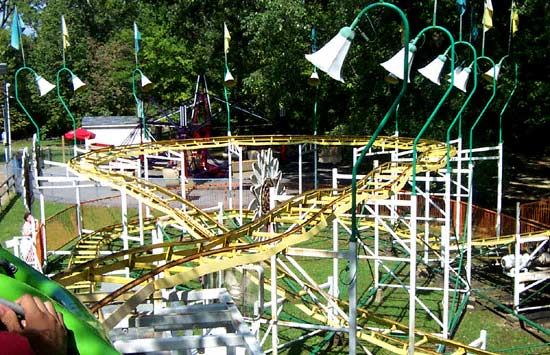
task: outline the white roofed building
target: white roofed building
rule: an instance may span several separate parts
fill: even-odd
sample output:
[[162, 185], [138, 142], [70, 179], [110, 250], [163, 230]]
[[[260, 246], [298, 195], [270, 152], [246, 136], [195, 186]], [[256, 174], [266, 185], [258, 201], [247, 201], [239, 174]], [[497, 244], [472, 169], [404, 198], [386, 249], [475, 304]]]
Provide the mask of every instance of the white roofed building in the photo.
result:
[[141, 123], [136, 116], [84, 116], [82, 119], [82, 127], [96, 134], [93, 139], [87, 139], [85, 143], [87, 150], [93, 146], [115, 146], [144, 143], [152, 141], [149, 131], [144, 139], [141, 127]]

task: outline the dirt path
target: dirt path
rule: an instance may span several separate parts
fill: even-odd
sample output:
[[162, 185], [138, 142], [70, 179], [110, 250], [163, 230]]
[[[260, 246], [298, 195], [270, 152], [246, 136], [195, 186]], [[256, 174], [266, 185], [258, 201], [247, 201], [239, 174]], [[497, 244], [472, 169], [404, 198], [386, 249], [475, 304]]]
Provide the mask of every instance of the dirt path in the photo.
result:
[[510, 204], [535, 201], [547, 198], [550, 198], [550, 157], [546, 156], [539, 156], [520, 154], [509, 155], [504, 163], [507, 174], [502, 198]]

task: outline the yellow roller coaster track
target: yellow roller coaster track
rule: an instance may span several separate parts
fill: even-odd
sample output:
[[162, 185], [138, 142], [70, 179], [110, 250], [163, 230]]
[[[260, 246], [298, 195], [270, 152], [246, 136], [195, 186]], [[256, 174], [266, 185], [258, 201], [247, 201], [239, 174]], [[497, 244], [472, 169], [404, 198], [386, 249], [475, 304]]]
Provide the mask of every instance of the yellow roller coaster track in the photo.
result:
[[[148, 270], [139, 278], [123, 281], [123, 286], [92, 304], [91, 312], [99, 312], [104, 306], [116, 303], [120, 304], [102, 323], [109, 330], [158, 290], [171, 288], [211, 273], [241, 265], [264, 261], [290, 247], [315, 237], [338, 216], [348, 213], [351, 208], [351, 188], [313, 190], [294, 197], [278, 205], [267, 214], [232, 231], [212, 217], [175, 193], [143, 179], [109, 171], [109, 163], [119, 158], [136, 158], [142, 155], [152, 155], [170, 151], [178, 152], [209, 148], [223, 148], [233, 144], [241, 146], [262, 146], [309, 144], [365, 147], [370, 137], [279, 136], [238, 136], [161, 142], [95, 150], [72, 159], [68, 166], [77, 174], [118, 189], [124, 189], [127, 194], [155, 209], [185, 228], [189, 235], [188, 239], [177, 242], [142, 246], [99, 257], [99, 242], [95, 247], [96, 257], [75, 262], [66, 270], [53, 277], [66, 287], [82, 281], [97, 282], [114, 281], [107, 273], [125, 268]], [[384, 163], [370, 172], [357, 183], [357, 202], [387, 199], [402, 190], [412, 176], [412, 163], [401, 161]], [[423, 140], [418, 143], [417, 173], [429, 171], [436, 172], [445, 166], [447, 149], [445, 143]], [[419, 339], [414, 351], [419, 354], [434, 354], [434, 344], [441, 344], [454, 350], [453, 354], [473, 353], [486, 354], [492, 353], [415, 330], [415, 336]], [[408, 345], [382, 332], [376, 332], [365, 327], [358, 331], [359, 338], [397, 354], [407, 354]], [[413, 139], [398, 137], [379, 137], [372, 146], [377, 149], [407, 151], [413, 149]], [[397, 322], [374, 315], [360, 308], [359, 314], [363, 323], [373, 321], [408, 334], [407, 327]], [[309, 307], [297, 301], [304, 312], [322, 324], [329, 324], [328, 316], [315, 307]], [[92, 249], [93, 239], [109, 231], [101, 231], [81, 240], [76, 248], [75, 255], [85, 248]], [[266, 226], [280, 222], [287, 223], [284, 231], [266, 232]], [[287, 292], [285, 297], [292, 301], [298, 297]], [[111, 230], [112, 237], [121, 234]], [[152, 253], [160, 248], [163, 253]], [[451, 157], [456, 151], [451, 147]], [[342, 305], [342, 301], [332, 300]]]

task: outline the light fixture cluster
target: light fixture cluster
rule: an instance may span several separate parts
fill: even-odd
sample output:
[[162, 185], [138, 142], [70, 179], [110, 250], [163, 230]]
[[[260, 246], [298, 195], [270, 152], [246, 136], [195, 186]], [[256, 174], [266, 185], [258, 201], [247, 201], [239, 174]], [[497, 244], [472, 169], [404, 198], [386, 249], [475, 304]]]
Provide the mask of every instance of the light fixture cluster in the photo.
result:
[[[35, 81], [39, 90], [40, 97], [44, 96], [56, 87], [56, 85], [52, 84], [39, 74], [35, 74]], [[79, 92], [86, 88], [86, 84], [79, 78], [74, 74], [71, 73], [71, 77], [74, 93]]]
[[[341, 72], [343, 63], [355, 34], [353, 30], [349, 27], [345, 27], [324, 46], [314, 53], [305, 55], [306, 59], [318, 68], [334, 79], [339, 81], [344, 82]], [[400, 51], [391, 58], [381, 64], [389, 73], [384, 79], [390, 83], [397, 83], [404, 78], [405, 46]], [[419, 73], [437, 85], [441, 85], [441, 78], [444, 67], [447, 60], [448, 49], [444, 54], [439, 55], [426, 66], [418, 69]], [[454, 76], [453, 85], [463, 92], [467, 92], [467, 85], [469, 77], [472, 71], [472, 64], [466, 67], [456, 67], [454, 70]], [[410, 74], [413, 60], [417, 49], [415, 45], [416, 40], [413, 40], [408, 46], [408, 73], [407, 82], [410, 82]], [[481, 76], [491, 82], [498, 79], [501, 63], [500, 62]]]

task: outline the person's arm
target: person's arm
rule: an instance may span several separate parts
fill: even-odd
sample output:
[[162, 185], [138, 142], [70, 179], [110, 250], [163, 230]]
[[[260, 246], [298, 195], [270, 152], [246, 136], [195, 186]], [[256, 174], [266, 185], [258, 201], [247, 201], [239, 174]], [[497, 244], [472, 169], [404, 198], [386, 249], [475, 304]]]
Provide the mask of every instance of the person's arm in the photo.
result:
[[19, 298], [16, 303], [20, 304], [24, 311], [25, 316], [25, 320], [19, 320], [15, 312], [6, 306], [0, 305], [0, 321], [4, 324], [8, 331], [18, 333], [26, 337], [37, 355], [67, 354], [67, 330], [65, 327], [62, 314], [56, 311], [52, 303], [48, 301], [44, 302], [37, 297], [26, 294]]

